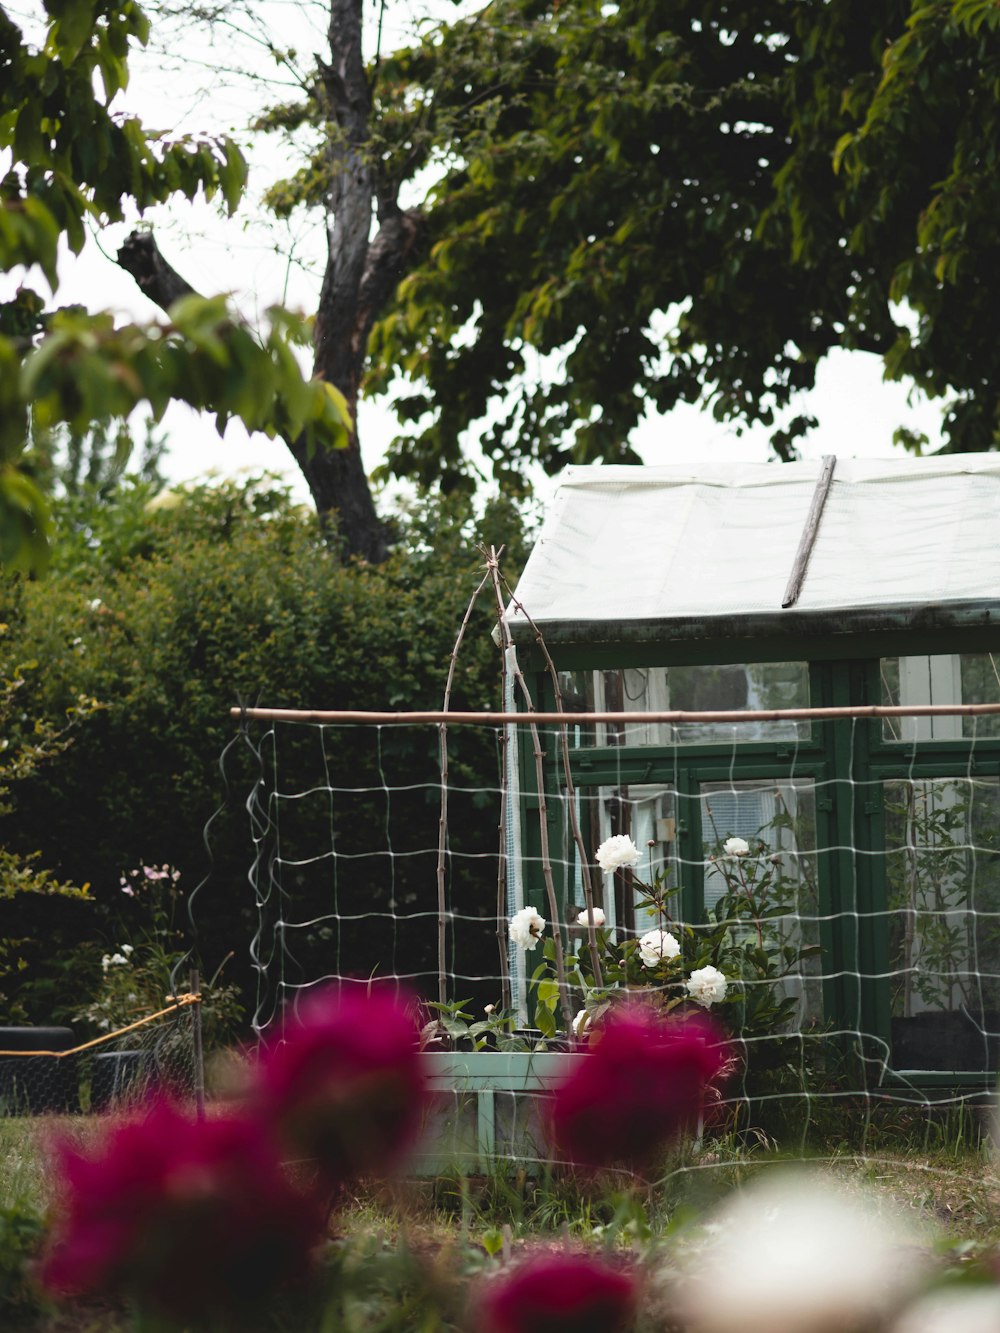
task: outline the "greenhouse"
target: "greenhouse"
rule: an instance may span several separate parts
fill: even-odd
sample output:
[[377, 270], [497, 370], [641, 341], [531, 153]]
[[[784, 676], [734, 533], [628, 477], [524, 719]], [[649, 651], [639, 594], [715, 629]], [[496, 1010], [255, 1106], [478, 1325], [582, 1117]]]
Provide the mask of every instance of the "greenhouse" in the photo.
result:
[[[825, 460], [789, 464], [574, 468], [564, 475], [507, 612], [505, 629], [535, 709], [581, 713], [569, 736], [568, 770], [560, 754], [559, 727], [543, 728], [543, 779], [525, 743], [517, 751], [519, 802], [509, 874], [511, 910], [544, 901], [545, 840], [565, 922], [584, 902], [581, 847], [592, 850], [613, 834], [628, 834], [642, 851], [645, 879], [660, 872], [673, 887], [676, 919], [704, 922], [722, 891], [720, 851], [727, 839], [744, 839], [776, 869], [788, 909], [771, 924], [796, 946], [811, 945], [809, 965], [784, 984], [796, 994], [796, 1031], [851, 1035], [874, 1085], [928, 1094], [993, 1084], [1000, 1032], [1000, 716], [968, 706], [1000, 704], [1000, 460], [994, 454], [904, 460]], [[610, 927], [629, 934], [649, 926], [630, 870], [594, 878], [594, 897]], [[697, 720], [594, 720], [591, 713], [707, 713]], [[768, 719], [756, 714], [833, 708], [841, 714]], [[901, 707], [901, 716], [862, 716], [870, 705]], [[524, 709], [523, 698], [508, 684], [510, 707]], [[521, 1003], [529, 990], [521, 958]], [[543, 796], [545, 839], [537, 816]]]

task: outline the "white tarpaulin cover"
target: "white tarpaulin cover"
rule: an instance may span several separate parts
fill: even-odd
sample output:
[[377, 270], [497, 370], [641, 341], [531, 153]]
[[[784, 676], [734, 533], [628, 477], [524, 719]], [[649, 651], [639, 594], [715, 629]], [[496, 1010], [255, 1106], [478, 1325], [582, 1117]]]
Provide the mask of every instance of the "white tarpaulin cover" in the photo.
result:
[[[780, 630], [783, 599], [822, 467], [819, 460], [786, 464], [711, 464], [695, 467], [594, 466], [569, 469], [563, 476], [515, 594], [535, 622], [580, 625], [773, 614]], [[1000, 454], [889, 460], [838, 459], [794, 613], [1000, 601]], [[508, 618], [517, 638], [524, 634], [524, 619], [515, 612]]]

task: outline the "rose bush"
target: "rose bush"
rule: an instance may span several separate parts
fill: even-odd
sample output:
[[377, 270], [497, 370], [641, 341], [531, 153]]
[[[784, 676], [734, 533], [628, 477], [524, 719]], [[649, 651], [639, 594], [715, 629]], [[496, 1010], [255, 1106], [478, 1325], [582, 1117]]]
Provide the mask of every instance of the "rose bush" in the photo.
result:
[[[605, 910], [595, 906], [593, 916], [600, 969], [599, 978], [590, 947], [587, 909], [576, 913], [569, 931], [573, 948], [566, 959], [567, 983], [583, 996], [583, 1009], [575, 1000], [572, 1034], [578, 1041], [591, 1038], [603, 1017], [616, 1005], [639, 993], [665, 1012], [711, 1009], [731, 1035], [752, 1038], [781, 1036], [794, 1016], [804, 964], [819, 948], [788, 942], [782, 922], [792, 911], [792, 886], [782, 873], [781, 860], [760, 841], [754, 850], [744, 838], [729, 836], [706, 861], [725, 886], [708, 921], [689, 923], [674, 918], [672, 900], [676, 892], [660, 872], [648, 883], [633, 872], [640, 859], [639, 849], [628, 835], [614, 835], [597, 848], [596, 863], [608, 873], [629, 870], [636, 911], [654, 917], [657, 925], [636, 937], [608, 928]], [[532, 974], [535, 1022], [546, 1038], [558, 1035], [561, 1005], [556, 978], [554, 941], [543, 940], [543, 959]], [[512, 941], [528, 939], [526, 909], [510, 922]], [[534, 948], [542, 936], [538, 929], [525, 947]]]

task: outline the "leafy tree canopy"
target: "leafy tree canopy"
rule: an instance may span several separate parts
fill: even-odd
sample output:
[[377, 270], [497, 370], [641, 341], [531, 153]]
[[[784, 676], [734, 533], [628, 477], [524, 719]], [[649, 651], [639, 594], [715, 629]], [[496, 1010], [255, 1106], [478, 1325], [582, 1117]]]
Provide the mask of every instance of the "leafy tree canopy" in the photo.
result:
[[[887, 375], [951, 397], [945, 424], [953, 450], [992, 448], [997, 430], [1000, 352], [991, 331], [1000, 282], [997, 153], [1000, 142], [1000, 10], [983, 0], [928, 4], [906, 0], [496, 0], [475, 15], [450, 24], [377, 67], [371, 152], [388, 180], [431, 166], [437, 174], [424, 205], [429, 247], [372, 333], [369, 389], [385, 389], [401, 368], [411, 384], [398, 406], [407, 431], [388, 459], [391, 473], [470, 485], [462, 432], [479, 421], [496, 476], [511, 480], [529, 457], [553, 473], [569, 461], [637, 461], [627, 439], [648, 406], [665, 413], [681, 401], [705, 403], [720, 421], [772, 423], [815, 378], [818, 363], [832, 348], [863, 349], [883, 356]], [[320, 154], [300, 174], [276, 187], [271, 200], [279, 210], [320, 201], [327, 177]], [[290, 125], [323, 118], [319, 92], [310, 105], [279, 108], [270, 123]], [[790, 457], [811, 419], [799, 416], [772, 437], [778, 455]]]
[[148, 21], [134, 0], [46, 0], [45, 34], [39, 45], [32, 45], [0, 5], [0, 163], [9, 163], [0, 180], [0, 270], [11, 282], [0, 304], [0, 562], [10, 567], [39, 568], [47, 559], [48, 507], [25, 462], [30, 419], [42, 432], [61, 422], [79, 435], [92, 423], [126, 417], [142, 402], [158, 417], [173, 398], [215, 413], [220, 430], [232, 415], [267, 433], [307, 431], [315, 444], [342, 442], [348, 425], [343, 397], [332, 386], [303, 378], [289, 343], [309, 341], [309, 331], [286, 312], [274, 311], [266, 333], [254, 334], [233, 316], [223, 298], [185, 297], [173, 305], [165, 321], [120, 325], [108, 313], [91, 314], [77, 307], [55, 308], [29, 284], [36, 270], [56, 293], [60, 244], [79, 254], [87, 224], [121, 220], [129, 207], [139, 212], [176, 194], [218, 196], [232, 213], [245, 186], [246, 164], [229, 139], [167, 139], [148, 134], [136, 119], [114, 112], [112, 102], [128, 81], [128, 46], [148, 39]]

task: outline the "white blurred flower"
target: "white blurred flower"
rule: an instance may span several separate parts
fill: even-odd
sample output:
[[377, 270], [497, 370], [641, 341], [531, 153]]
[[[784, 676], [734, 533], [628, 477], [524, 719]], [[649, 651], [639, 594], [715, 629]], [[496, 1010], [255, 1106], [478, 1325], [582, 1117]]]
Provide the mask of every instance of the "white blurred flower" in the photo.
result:
[[887, 1214], [884, 1206], [857, 1196], [848, 1197], [808, 1172], [785, 1174], [752, 1184], [729, 1201], [720, 1214], [721, 1229], [688, 1272], [681, 1289], [685, 1326], [698, 1333], [831, 1333], [875, 1326], [927, 1275], [926, 1251], [918, 1247], [900, 1220]]
[[130, 944], [124, 944], [119, 947], [122, 954], [129, 956], [134, 952], [134, 947]]
[[597, 849], [596, 858], [602, 871], [609, 873], [623, 867], [635, 867], [641, 858], [639, 850], [629, 835], [614, 835], [603, 842]]
[[728, 988], [728, 980], [720, 970], [710, 965], [692, 971], [686, 986], [689, 995], [697, 1003], [707, 1008], [725, 998]]
[[526, 950], [531, 950], [535, 948], [545, 927], [546, 923], [533, 907], [527, 906], [518, 911], [511, 919], [509, 925], [510, 938], [519, 947]]
[[892, 1333], [993, 1333], [1000, 1327], [1000, 1289], [993, 1285], [983, 1286], [961, 1286], [939, 1289], [908, 1307], [891, 1327]]
[[582, 1038], [590, 1026], [592, 1019], [591, 1014], [585, 1009], [581, 1009], [575, 1016], [572, 1022], [572, 1030], [574, 1035], [578, 1038]]
[[102, 599], [98, 598], [93, 598], [88, 603], [89, 609], [93, 612], [99, 611], [103, 604]]
[[645, 966], [651, 968], [656, 966], [664, 959], [672, 959], [678, 957], [680, 953], [680, 946], [674, 935], [669, 932], [661, 930], [653, 930], [643, 935], [639, 940], [639, 948], [642, 961]]
[[730, 837], [723, 845], [723, 851], [726, 856], [735, 857], [743, 857], [748, 855], [751, 850], [747, 841], [738, 837]]
[[101, 963], [102, 971], [106, 973], [108, 970], [111, 963], [111, 957], [106, 954], [101, 957]]
[[[606, 918], [604, 910], [598, 907], [593, 907], [592, 912], [593, 922], [595, 927], [600, 927], [604, 926], [606, 922]], [[591, 913], [585, 909], [578, 914], [577, 920], [577, 924], [586, 927], [588, 924], [588, 919]]]
[[[128, 959], [122, 952], [117, 952], [108, 958], [108, 966], [119, 966], [128, 964]], [[102, 959], [102, 968], [104, 964], [104, 959]]]

